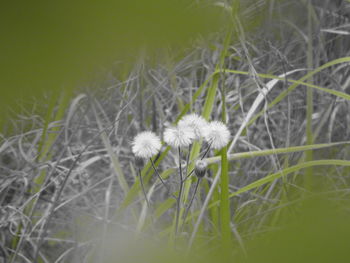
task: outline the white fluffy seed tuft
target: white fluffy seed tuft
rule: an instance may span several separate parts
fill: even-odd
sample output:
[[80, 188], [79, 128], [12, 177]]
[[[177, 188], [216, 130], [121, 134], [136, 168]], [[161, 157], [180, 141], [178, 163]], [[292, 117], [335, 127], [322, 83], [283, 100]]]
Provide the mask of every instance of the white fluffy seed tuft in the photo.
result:
[[201, 116], [197, 114], [193, 113], [185, 116], [179, 121], [178, 126], [181, 127], [188, 127], [192, 128], [195, 134], [195, 139], [199, 139], [204, 136], [208, 125], [208, 122]]
[[178, 126], [174, 127], [170, 127], [165, 129], [164, 134], [164, 141], [169, 145], [172, 147], [176, 148], [181, 147], [186, 147], [190, 145], [193, 141], [195, 138], [195, 134], [192, 128], [184, 126]]
[[158, 136], [154, 133], [150, 131], [145, 131], [136, 135], [132, 143], [132, 151], [136, 157], [145, 158], [150, 158], [159, 152], [161, 147], [161, 141]]
[[227, 145], [230, 139], [230, 133], [227, 127], [223, 122], [217, 121], [213, 121], [208, 124], [207, 129], [204, 136], [205, 140], [210, 144], [213, 149], [220, 149]]

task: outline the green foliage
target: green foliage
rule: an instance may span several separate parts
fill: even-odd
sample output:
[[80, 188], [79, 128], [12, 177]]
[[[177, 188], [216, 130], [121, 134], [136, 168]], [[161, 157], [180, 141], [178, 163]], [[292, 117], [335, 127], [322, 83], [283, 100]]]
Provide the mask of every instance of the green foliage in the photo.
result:
[[270, 232], [259, 235], [256, 239], [251, 241], [247, 246], [248, 256], [243, 262], [272, 262], [270, 263], [284, 262], [288, 263], [295, 262], [331, 262], [336, 261], [341, 262], [347, 260], [347, 242], [350, 232], [349, 223], [349, 214], [335, 200], [331, 201], [325, 197], [315, 195], [292, 205], [292, 207], [298, 211], [296, 215], [288, 212], [280, 222], [279, 226]]

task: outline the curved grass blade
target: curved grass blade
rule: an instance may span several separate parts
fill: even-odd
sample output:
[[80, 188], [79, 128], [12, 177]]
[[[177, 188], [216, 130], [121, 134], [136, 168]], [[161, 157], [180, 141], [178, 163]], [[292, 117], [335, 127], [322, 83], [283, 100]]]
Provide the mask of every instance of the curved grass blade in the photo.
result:
[[[346, 141], [342, 142], [331, 143], [321, 144], [317, 144], [301, 146], [288, 147], [284, 148], [280, 148], [264, 150], [255, 151], [247, 152], [242, 152], [228, 155], [228, 160], [230, 161], [244, 159], [257, 157], [266, 156], [274, 154], [283, 154], [297, 152], [310, 150], [314, 150], [326, 148], [350, 144], [350, 141]], [[213, 163], [217, 163], [221, 161], [221, 156], [216, 156], [214, 157], [207, 158], [205, 159], [209, 164]]]

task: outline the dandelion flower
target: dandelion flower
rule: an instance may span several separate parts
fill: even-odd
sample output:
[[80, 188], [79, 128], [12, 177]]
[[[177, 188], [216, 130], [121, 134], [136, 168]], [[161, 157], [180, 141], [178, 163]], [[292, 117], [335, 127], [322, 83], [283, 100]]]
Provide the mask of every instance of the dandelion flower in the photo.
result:
[[145, 131], [140, 133], [134, 138], [134, 139], [132, 143], [132, 151], [136, 157], [143, 158], [150, 158], [159, 152], [159, 151], [161, 147], [161, 142], [158, 136], [154, 133], [150, 131]]
[[208, 126], [204, 136], [206, 141], [210, 144], [213, 149], [220, 149], [227, 145], [229, 141], [230, 137], [230, 133], [227, 127], [223, 122], [217, 121], [213, 121], [208, 124]]
[[175, 148], [188, 146], [192, 143], [195, 138], [195, 134], [192, 128], [185, 126], [177, 126], [175, 127], [170, 127], [165, 129], [164, 134], [164, 141], [169, 145]]
[[195, 139], [199, 139], [204, 136], [208, 123], [203, 117], [199, 115], [194, 113], [195, 114], [190, 114], [185, 116], [179, 121], [178, 126], [181, 127], [188, 127], [192, 128], [195, 134]]

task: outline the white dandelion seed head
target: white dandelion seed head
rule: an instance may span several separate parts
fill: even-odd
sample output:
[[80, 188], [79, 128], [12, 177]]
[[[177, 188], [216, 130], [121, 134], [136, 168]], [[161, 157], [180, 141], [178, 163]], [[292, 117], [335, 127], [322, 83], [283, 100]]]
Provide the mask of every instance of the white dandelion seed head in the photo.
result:
[[185, 126], [178, 126], [174, 127], [170, 127], [165, 129], [164, 134], [164, 141], [169, 145], [174, 148], [183, 147], [189, 146], [193, 141], [195, 138], [195, 134], [192, 128]]
[[143, 158], [150, 158], [159, 152], [161, 147], [161, 141], [159, 137], [154, 133], [150, 131], [145, 131], [136, 135], [132, 143], [132, 151], [136, 157]]
[[208, 122], [201, 116], [197, 114], [193, 113], [185, 116], [178, 122], [178, 126], [181, 127], [188, 127], [192, 128], [195, 134], [195, 139], [199, 139], [204, 136], [206, 130], [208, 125]]
[[230, 133], [227, 127], [223, 122], [219, 121], [213, 121], [208, 124], [207, 129], [204, 136], [205, 140], [210, 144], [213, 149], [220, 149], [227, 145], [230, 139]]

